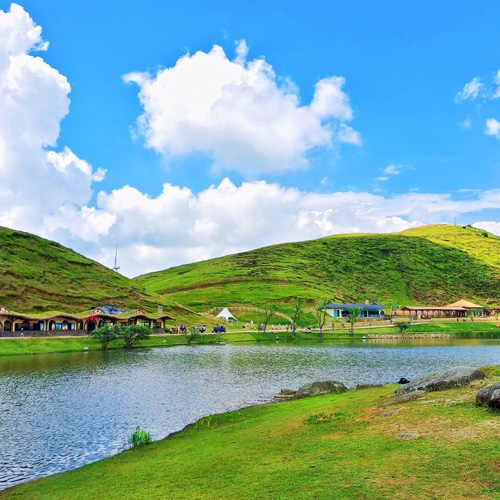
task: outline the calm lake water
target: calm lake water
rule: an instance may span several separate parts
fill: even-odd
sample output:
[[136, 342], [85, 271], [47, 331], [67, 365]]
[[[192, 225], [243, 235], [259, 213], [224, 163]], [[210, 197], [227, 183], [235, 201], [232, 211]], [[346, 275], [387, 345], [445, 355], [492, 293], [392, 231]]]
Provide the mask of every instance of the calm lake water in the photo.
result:
[[25, 481], [71, 469], [119, 452], [126, 448], [128, 438], [138, 424], [152, 434], [153, 439], [160, 439], [205, 415], [271, 401], [274, 394], [283, 388], [296, 388], [305, 383], [317, 380], [339, 380], [352, 387], [359, 383], [394, 383], [402, 376], [412, 379], [420, 375], [458, 365], [482, 366], [488, 364], [500, 364], [500, 341], [412, 342], [347, 342], [345, 343], [317, 345], [235, 345], [179, 347], [127, 351], [87, 352], [30, 356], [0, 357], [0, 490]]

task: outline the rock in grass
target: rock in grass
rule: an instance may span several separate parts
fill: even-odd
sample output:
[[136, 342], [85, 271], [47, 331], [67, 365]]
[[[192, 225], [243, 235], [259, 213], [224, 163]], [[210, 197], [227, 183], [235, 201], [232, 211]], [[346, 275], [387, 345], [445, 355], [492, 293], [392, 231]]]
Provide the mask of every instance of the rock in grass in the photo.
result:
[[299, 388], [294, 397], [296, 399], [323, 394], [332, 393], [341, 393], [346, 391], [347, 389], [343, 383], [336, 381], [320, 381], [306, 384]]
[[297, 390], [291, 389], [282, 389], [279, 394], [273, 396], [277, 399], [281, 399], [286, 400], [293, 399], [295, 394], [297, 393]]
[[356, 390], [362, 390], [374, 388], [383, 387], [383, 384], [372, 384], [366, 383], [364, 384], [359, 384], [356, 386]]
[[468, 384], [473, 381], [484, 379], [486, 375], [480, 370], [474, 367], [460, 366], [444, 371], [431, 374], [398, 388], [393, 392], [400, 394], [416, 391], [422, 391], [426, 392], [439, 391], [454, 388], [461, 387]]
[[493, 409], [500, 410], [500, 383], [497, 383], [490, 386], [488, 386], [478, 392], [476, 396], [476, 403], [482, 406], [486, 405]]
[[424, 391], [419, 390], [415, 390], [408, 393], [404, 393], [400, 395], [394, 399], [382, 404], [382, 406], [389, 406], [402, 403], [408, 401], [415, 399], [419, 396], [425, 393], [424, 392]]
[[400, 433], [396, 435], [397, 440], [398, 439], [403, 439], [408, 440], [417, 439], [421, 436], [419, 434], [407, 433]]

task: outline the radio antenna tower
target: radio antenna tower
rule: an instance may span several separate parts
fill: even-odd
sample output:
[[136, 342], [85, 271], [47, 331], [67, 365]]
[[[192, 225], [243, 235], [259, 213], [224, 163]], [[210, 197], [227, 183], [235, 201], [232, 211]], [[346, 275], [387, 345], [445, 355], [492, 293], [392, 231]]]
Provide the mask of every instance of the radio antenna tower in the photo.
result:
[[120, 266], [117, 265], [117, 246], [116, 244], [115, 253], [114, 265], [112, 269], [112, 270], [116, 272], [120, 269]]

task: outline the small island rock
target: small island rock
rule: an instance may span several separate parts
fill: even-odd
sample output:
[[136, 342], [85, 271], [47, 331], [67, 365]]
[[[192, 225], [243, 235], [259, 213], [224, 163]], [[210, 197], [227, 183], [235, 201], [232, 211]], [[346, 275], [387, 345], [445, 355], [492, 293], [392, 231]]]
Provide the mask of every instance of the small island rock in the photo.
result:
[[343, 383], [336, 381], [322, 381], [320, 382], [315, 382], [306, 384], [299, 388], [299, 389], [294, 396], [294, 399], [298, 399], [311, 396], [330, 393], [341, 393], [346, 391], [347, 389]]
[[500, 383], [498, 383], [488, 386], [479, 391], [476, 396], [476, 403], [479, 405], [486, 405], [493, 409], [500, 409]]
[[431, 374], [415, 381], [397, 388], [394, 392], [398, 394], [406, 393], [416, 391], [422, 391], [426, 392], [439, 391], [454, 388], [461, 387], [468, 384], [473, 381], [483, 379], [487, 376], [480, 370], [474, 367], [460, 366], [440, 372]]

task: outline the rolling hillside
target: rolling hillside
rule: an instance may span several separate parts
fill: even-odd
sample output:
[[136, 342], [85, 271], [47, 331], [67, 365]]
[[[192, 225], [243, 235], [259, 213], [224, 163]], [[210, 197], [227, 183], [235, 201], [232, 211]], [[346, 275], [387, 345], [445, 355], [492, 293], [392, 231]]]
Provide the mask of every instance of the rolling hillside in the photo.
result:
[[110, 304], [129, 309], [138, 307], [154, 312], [158, 304], [166, 305], [169, 311], [174, 310], [183, 313], [182, 309], [165, 297], [158, 297], [154, 293], [141, 291], [137, 283], [54, 242], [29, 234], [0, 227], [0, 267], [2, 278], [0, 282], [0, 305], [20, 312], [71, 311], [81, 311], [96, 305]]
[[484, 231], [470, 227], [437, 225], [418, 228], [395, 234], [365, 234], [337, 235], [316, 240], [278, 245], [151, 273], [135, 278], [136, 282], [148, 291], [167, 296], [197, 311], [205, 311], [214, 306], [237, 305], [258, 305], [270, 300], [279, 301], [279, 310], [289, 312], [295, 297], [305, 297], [310, 307], [324, 299], [346, 302], [376, 300], [386, 305], [420, 304], [439, 305], [451, 302], [463, 297], [481, 303], [500, 304], [500, 238]]

